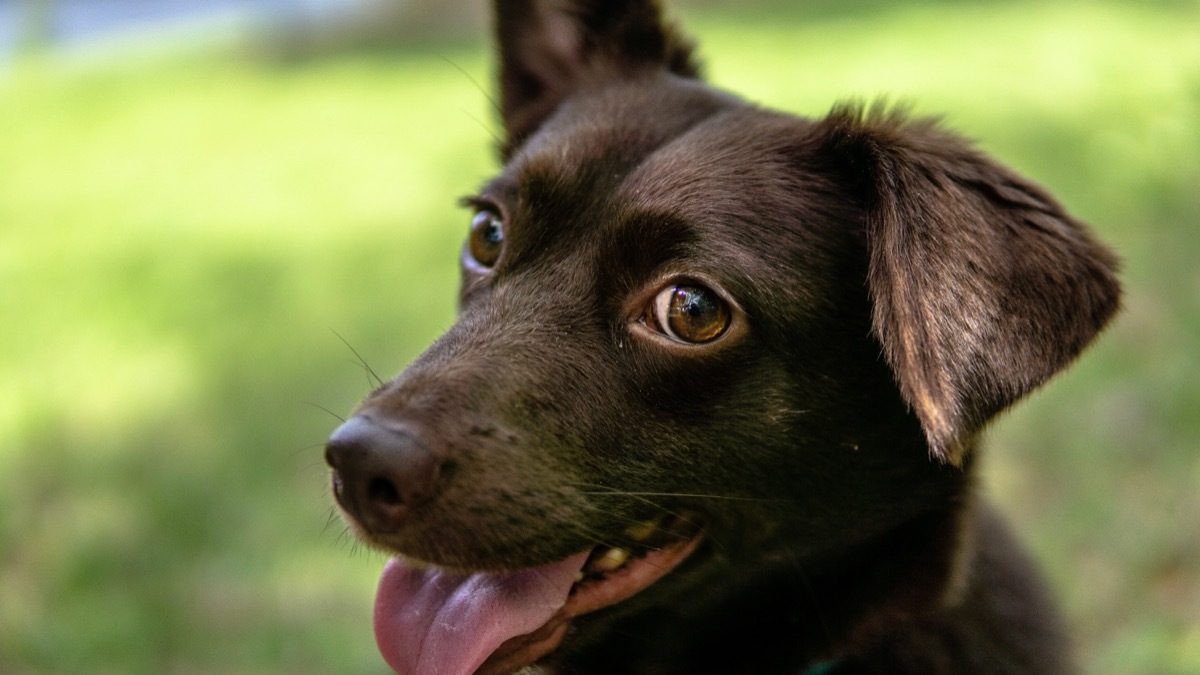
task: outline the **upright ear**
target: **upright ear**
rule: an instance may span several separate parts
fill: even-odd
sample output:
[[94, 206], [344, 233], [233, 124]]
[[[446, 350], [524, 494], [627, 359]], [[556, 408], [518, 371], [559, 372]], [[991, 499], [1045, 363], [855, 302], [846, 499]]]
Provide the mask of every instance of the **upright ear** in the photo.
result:
[[500, 54], [500, 105], [506, 136], [502, 153], [505, 159], [587, 77], [626, 77], [648, 68], [663, 68], [686, 77], [698, 77], [699, 68], [692, 58], [692, 44], [663, 21], [658, 4], [653, 0], [494, 0], [495, 28]]
[[834, 110], [823, 122], [826, 147], [849, 172], [866, 206], [865, 236], [869, 256], [867, 286], [873, 309], [873, 328], [903, 396], [921, 421], [932, 456], [958, 465], [968, 445], [988, 419], [1067, 365], [1105, 325], [1120, 304], [1116, 257], [1043, 190], [1003, 168], [929, 121], [907, 122], [900, 113], [877, 110], [867, 114], [849, 107]]

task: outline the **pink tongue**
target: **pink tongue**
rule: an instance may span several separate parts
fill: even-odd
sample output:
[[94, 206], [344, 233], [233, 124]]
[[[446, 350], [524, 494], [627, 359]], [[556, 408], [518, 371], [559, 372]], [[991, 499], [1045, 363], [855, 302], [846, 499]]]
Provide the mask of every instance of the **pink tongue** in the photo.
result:
[[587, 553], [583, 553], [542, 567], [504, 574], [475, 574], [466, 576], [430, 569], [417, 569], [396, 558], [386, 565], [379, 583], [374, 610], [374, 627], [377, 645], [388, 665], [402, 675], [470, 675], [502, 644], [510, 638], [530, 633], [541, 627], [564, 605], [576, 575], [586, 561]]

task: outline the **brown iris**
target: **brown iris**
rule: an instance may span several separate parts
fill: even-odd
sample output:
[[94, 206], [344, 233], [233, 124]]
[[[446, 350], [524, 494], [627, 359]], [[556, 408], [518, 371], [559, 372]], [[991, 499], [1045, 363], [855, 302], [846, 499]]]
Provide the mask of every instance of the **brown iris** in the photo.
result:
[[665, 288], [657, 294], [646, 310], [646, 323], [678, 342], [697, 344], [710, 342], [721, 336], [731, 324], [731, 311], [720, 296], [710, 289], [696, 285], [676, 285]]
[[498, 214], [487, 210], [480, 210], [472, 220], [468, 243], [471, 257], [482, 266], [489, 268], [494, 266], [499, 258], [503, 247], [504, 239], [503, 221]]

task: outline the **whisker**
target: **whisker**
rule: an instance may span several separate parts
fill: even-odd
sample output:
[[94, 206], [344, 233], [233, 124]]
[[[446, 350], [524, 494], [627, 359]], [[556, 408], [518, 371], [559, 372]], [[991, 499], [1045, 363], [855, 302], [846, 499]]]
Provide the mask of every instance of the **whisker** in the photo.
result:
[[361, 355], [346, 339], [335, 330], [330, 329], [337, 338], [348, 348], [358, 361], [359, 364], [364, 370], [374, 381], [375, 386], [382, 386], [384, 382], [382, 378], [376, 373]]
[[577, 523], [571, 523], [568, 527], [577, 534], [583, 535], [585, 537], [596, 543], [597, 546], [601, 546], [609, 548], [626, 548], [626, 547], [607, 540], [606, 536], [590, 528], [585, 527]]
[[698, 493], [668, 492], [635, 491], [621, 490], [597, 484], [581, 483], [575, 483], [579, 486], [598, 489], [580, 491], [581, 494], [590, 495], [603, 495], [637, 497], [680, 498], [706, 499], [736, 501], [763, 502], [786, 501], [777, 499]]
[[484, 97], [492, 106], [495, 112], [501, 112], [501, 107], [499, 103], [486, 88], [481, 85], [468, 71], [449, 58], [443, 55], [438, 55], [440, 59], [448, 64], [455, 69], [469, 81]]
[[330, 507], [326, 523], [322, 529], [322, 533], [326, 532], [336, 523], [341, 521], [340, 515], [335, 507]]
[[472, 113], [464, 109], [460, 109], [460, 112], [473, 121], [485, 131], [499, 147], [504, 144], [504, 140], [485, 122]]
[[647, 492], [626, 491], [581, 491], [581, 494], [590, 495], [604, 495], [638, 497], [672, 497], [706, 499], [734, 501], [761, 502], [780, 501], [771, 499], [694, 493]]
[[302, 403], [317, 409], [326, 413], [343, 423], [345, 422], [345, 418], [329, 409], [313, 402], [307, 401], [303, 401]]
[[[468, 71], [449, 58], [443, 55], [438, 55], [441, 59], [456, 70], [469, 81], [486, 99], [496, 113], [501, 112], [500, 104]], [[482, 120], [472, 113], [464, 109], [460, 109], [460, 112], [473, 121], [492, 138], [498, 146], [502, 146], [504, 141], [491, 125]]]
[[[289, 457], [293, 458], [310, 453], [315, 450], [322, 449], [325, 445], [325, 440], [298, 448], [289, 453]], [[311, 469], [317, 467], [322, 466], [325, 462], [319, 457], [305, 464], [305, 469]]]
[[[604, 491], [582, 492], [586, 494], [625, 497], [630, 497], [637, 501], [648, 505], [656, 511], [660, 512], [679, 519], [690, 524], [695, 524], [683, 515], [662, 505], [652, 500], [646, 495], [639, 494], [611, 489], [601, 485], [582, 483], [577, 483], [579, 485], [604, 488]], [[670, 533], [674, 536], [679, 536], [674, 533]], [[633, 523], [638, 524], [639, 520]]]

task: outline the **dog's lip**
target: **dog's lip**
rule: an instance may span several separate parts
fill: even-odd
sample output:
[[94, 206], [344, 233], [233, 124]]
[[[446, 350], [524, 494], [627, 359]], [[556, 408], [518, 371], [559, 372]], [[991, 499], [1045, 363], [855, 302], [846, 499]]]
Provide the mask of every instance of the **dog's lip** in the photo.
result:
[[[583, 578], [573, 586], [563, 607], [540, 628], [530, 633], [512, 638], [499, 646], [477, 671], [478, 675], [502, 675], [534, 663], [555, 651], [567, 634], [571, 620], [627, 600], [656, 583], [677, 568], [681, 563], [692, 555], [705, 536], [704, 529], [697, 527], [696, 531], [688, 537], [637, 555], [632, 555], [613, 571], [604, 573], [598, 578]], [[595, 549], [589, 561], [597, 560], [596, 553], [608, 551], [609, 547], [602, 546]], [[586, 562], [581, 574], [589, 568]]]

